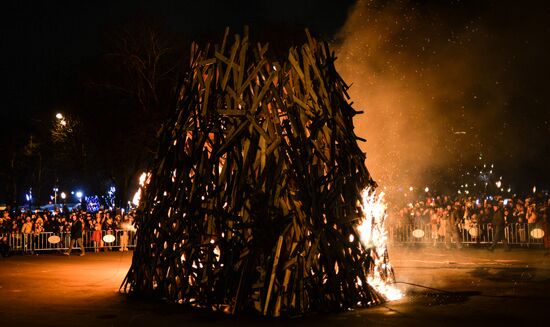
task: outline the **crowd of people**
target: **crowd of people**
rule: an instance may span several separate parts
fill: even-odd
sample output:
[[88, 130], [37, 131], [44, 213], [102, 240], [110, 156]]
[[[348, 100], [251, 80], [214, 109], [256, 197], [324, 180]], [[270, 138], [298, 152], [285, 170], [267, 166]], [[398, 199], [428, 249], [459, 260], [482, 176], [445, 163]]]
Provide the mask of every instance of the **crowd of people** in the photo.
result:
[[[112, 247], [104, 244], [103, 235], [115, 235], [115, 231], [122, 231], [119, 250], [128, 252], [128, 230], [134, 230], [134, 212], [126, 213], [121, 209], [109, 210], [100, 210], [94, 213], [78, 210], [71, 210], [60, 208], [53, 211], [32, 211], [12, 212], [5, 210], [0, 216], [0, 249], [4, 255], [9, 251], [7, 238], [11, 235], [22, 235], [26, 248], [33, 249], [33, 242], [43, 232], [70, 238], [70, 246], [67, 255], [73, 246], [73, 242], [82, 239], [83, 235], [88, 235], [88, 241], [92, 245], [95, 252], [112, 249]], [[80, 242], [81, 255], [85, 254], [84, 247]]]
[[[548, 235], [550, 200], [549, 194], [537, 194], [529, 197], [522, 197], [512, 196], [508, 197], [496, 195], [492, 196], [463, 196], [455, 197], [447, 196], [425, 197], [396, 210], [389, 215], [389, 225], [394, 226], [409, 226], [413, 229], [429, 226], [430, 236], [434, 243], [443, 240], [448, 248], [453, 244], [461, 247], [460, 230], [470, 231], [471, 236], [478, 241], [482, 239], [489, 240], [493, 243], [488, 249], [493, 249], [497, 242], [502, 241], [505, 248], [509, 248], [503, 235], [505, 227], [511, 226], [518, 227], [511, 230], [516, 234], [507, 236], [517, 238], [519, 242], [524, 242], [529, 236], [527, 232], [530, 226], [537, 226], [546, 231], [545, 244], [548, 248]], [[492, 238], [486, 237], [488, 233], [492, 233]]]
[[[428, 230], [430, 239], [435, 244], [443, 242], [448, 249], [453, 245], [461, 247], [462, 235], [468, 234], [460, 231], [467, 231], [476, 242], [482, 240], [491, 243], [490, 250], [499, 242], [503, 242], [504, 248], [508, 248], [507, 239], [512, 237], [521, 243], [529, 237], [529, 226], [540, 226], [545, 232], [545, 247], [550, 248], [550, 220], [550, 196], [546, 194], [538, 194], [530, 197], [476, 196], [444, 196], [426, 197], [410, 203], [401, 208], [390, 210], [388, 224], [392, 228], [406, 227], [401, 230]], [[92, 247], [95, 252], [107, 249], [111, 250], [112, 246], [104, 244], [103, 235], [115, 235], [116, 231], [121, 231], [119, 251], [128, 251], [128, 230], [134, 230], [134, 220], [135, 212], [125, 212], [119, 209], [111, 210], [100, 210], [94, 213], [81, 210], [60, 209], [52, 211], [32, 211], [12, 212], [6, 210], [0, 214], [0, 254], [6, 255], [9, 251], [8, 242], [9, 235], [22, 235], [27, 247], [32, 251], [34, 238], [44, 232], [69, 238], [65, 244], [70, 244], [68, 254], [76, 244], [81, 248], [81, 255], [85, 254], [82, 242], [83, 235], [87, 235], [87, 245]], [[503, 230], [508, 226], [517, 226], [513, 230], [514, 236], [509, 230], [506, 238]]]

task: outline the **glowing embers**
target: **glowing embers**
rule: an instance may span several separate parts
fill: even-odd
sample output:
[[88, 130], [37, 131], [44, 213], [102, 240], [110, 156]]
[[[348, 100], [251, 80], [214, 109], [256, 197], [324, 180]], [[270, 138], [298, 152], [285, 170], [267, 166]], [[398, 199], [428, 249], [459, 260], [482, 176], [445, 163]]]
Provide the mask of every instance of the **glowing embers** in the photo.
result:
[[386, 212], [387, 206], [384, 199], [384, 192], [378, 194], [369, 188], [362, 191], [362, 200], [361, 207], [363, 214], [363, 218], [360, 223], [356, 226], [361, 242], [367, 249], [371, 251], [371, 255], [374, 261], [374, 266], [372, 272], [367, 278], [367, 282], [377, 291], [384, 296], [386, 300], [391, 301], [400, 299], [403, 295], [401, 291], [393, 286], [394, 281], [393, 270], [389, 261], [387, 251], [387, 234], [385, 226]]
[[367, 281], [371, 286], [385, 297], [389, 301], [393, 301], [401, 299], [403, 297], [403, 293], [398, 289], [393, 286], [393, 282], [384, 281], [379, 272], [379, 270], [375, 269], [373, 277], [369, 276], [367, 279]]

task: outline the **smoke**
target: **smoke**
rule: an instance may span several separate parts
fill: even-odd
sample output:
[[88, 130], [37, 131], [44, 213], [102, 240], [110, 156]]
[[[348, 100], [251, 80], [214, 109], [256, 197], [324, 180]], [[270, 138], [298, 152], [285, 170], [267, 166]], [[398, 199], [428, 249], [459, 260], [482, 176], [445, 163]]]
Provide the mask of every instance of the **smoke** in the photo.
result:
[[509, 105], [504, 92], [509, 66], [503, 65], [508, 59], [496, 49], [500, 44], [491, 33], [487, 32], [486, 21], [451, 9], [445, 10], [414, 6], [412, 1], [359, 1], [352, 9], [346, 22], [338, 36], [336, 65], [344, 80], [351, 84], [350, 95], [356, 109], [365, 111], [355, 119], [356, 134], [368, 140], [360, 146], [367, 154], [367, 167], [382, 187], [406, 193], [411, 185], [417, 190], [432, 189], [435, 182], [452, 176], [456, 181], [470, 167], [497, 160], [511, 159], [518, 153], [519, 146], [505, 136], [507, 121], [501, 109]]

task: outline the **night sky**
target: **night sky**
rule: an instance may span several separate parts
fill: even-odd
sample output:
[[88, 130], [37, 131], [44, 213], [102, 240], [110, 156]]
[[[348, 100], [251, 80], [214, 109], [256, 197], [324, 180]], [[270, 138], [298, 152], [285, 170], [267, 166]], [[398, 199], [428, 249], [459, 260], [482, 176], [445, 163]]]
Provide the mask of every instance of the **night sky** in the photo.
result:
[[239, 32], [243, 25], [249, 25], [255, 38], [285, 43], [305, 27], [331, 42], [338, 55], [337, 66], [346, 81], [352, 85], [351, 94], [355, 108], [365, 111], [365, 115], [357, 120], [357, 133], [366, 138], [367, 163], [375, 177], [388, 185], [399, 186], [434, 184], [443, 179], [459, 185], [460, 176], [483, 164], [493, 164], [498, 175], [517, 190], [526, 190], [534, 185], [549, 186], [550, 138], [550, 92], [547, 80], [550, 75], [550, 39], [549, 6], [546, 1], [332, 1], [204, 1], [7, 1], [2, 12], [2, 53], [3, 89], [2, 121], [6, 128], [30, 128], [29, 121], [40, 121], [52, 115], [70, 98], [77, 98], [85, 64], [101, 55], [112, 31], [126, 25], [153, 21], [181, 39], [183, 48], [193, 39], [203, 40], [212, 35], [221, 35], [226, 25]]
[[234, 31], [241, 31], [244, 24], [266, 33], [276, 34], [287, 27], [300, 32], [307, 27], [321, 35], [332, 36], [344, 23], [352, 1], [339, 1], [337, 6], [321, 1], [215, 1], [211, 0], [191, 1], [101, 1], [10, 1], [4, 11], [3, 52], [3, 64], [9, 75], [8, 92], [11, 107], [16, 106], [21, 110], [41, 111], [66, 97], [66, 89], [79, 72], [80, 65], [89, 59], [102, 54], [111, 32], [129, 25], [152, 22], [181, 37], [182, 43], [187, 46], [190, 41], [213, 35], [219, 38], [227, 25]]

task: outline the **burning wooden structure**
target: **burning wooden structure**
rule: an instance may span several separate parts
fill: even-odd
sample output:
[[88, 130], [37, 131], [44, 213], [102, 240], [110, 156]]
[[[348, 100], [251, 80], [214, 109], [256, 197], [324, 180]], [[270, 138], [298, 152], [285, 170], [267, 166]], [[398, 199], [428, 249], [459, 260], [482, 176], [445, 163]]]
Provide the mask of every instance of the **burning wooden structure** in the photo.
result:
[[[365, 156], [358, 146], [352, 119], [357, 113], [348, 101], [347, 86], [334, 68], [335, 57], [326, 43], [318, 42], [307, 33], [307, 44], [289, 50], [287, 59], [281, 62], [270, 57], [267, 45], [250, 43], [247, 35], [235, 37], [230, 45], [227, 30], [221, 45], [201, 47], [193, 44], [189, 70], [179, 89], [177, 108], [159, 133], [160, 146], [140, 202], [138, 225], [138, 242], [131, 267], [121, 287], [123, 291], [185, 304], [189, 306], [233, 313], [255, 311], [268, 316], [293, 316], [313, 312], [336, 311], [379, 303], [385, 299], [367, 282], [380, 255], [361, 244], [356, 227], [362, 215], [360, 204], [362, 190], [374, 184], [364, 163]], [[391, 278], [391, 268], [380, 270], [383, 278]]]

